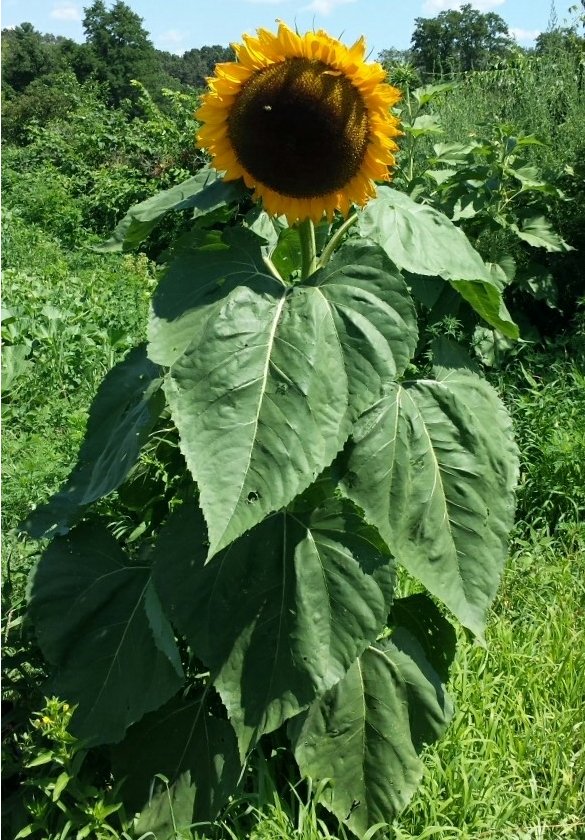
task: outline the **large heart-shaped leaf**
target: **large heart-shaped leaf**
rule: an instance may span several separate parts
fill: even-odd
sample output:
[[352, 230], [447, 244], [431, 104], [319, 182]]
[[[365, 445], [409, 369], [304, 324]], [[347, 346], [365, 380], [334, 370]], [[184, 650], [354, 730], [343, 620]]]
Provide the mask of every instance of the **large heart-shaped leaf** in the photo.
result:
[[224, 181], [218, 172], [212, 168], [205, 167], [189, 179], [167, 190], [161, 191], [150, 198], [132, 207], [118, 224], [109, 239], [95, 249], [101, 252], [128, 250], [135, 248], [148, 236], [160, 218], [170, 211], [178, 211], [192, 208], [194, 217], [205, 215], [234, 202], [244, 199], [248, 193], [242, 180]]
[[274, 730], [340, 679], [354, 660], [383, 627], [390, 608], [394, 582], [393, 565], [375, 531], [367, 527], [346, 501], [330, 500], [315, 509], [298, 507], [272, 515], [205, 565], [204, 522], [194, 503], [187, 503], [169, 519], [153, 551], [156, 587], [172, 621], [188, 640], [197, 656], [211, 668], [213, 680], [231, 716], [243, 753], [262, 733]]
[[[403, 629], [400, 643], [389, 640], [369, 647], [347, 672], [346, 676], [289, 726], [296, 758], [302, 773], [317, 782], [331, 780], [322, 795], [323, 803], [361, 838], [376, 825], [384, 828], [408, 803], [422, 778], [423, 767], [419, 755], [425, 743], [430, 743], [440, 737], [450, 720], [452, 708], [441, 681], [428, 662], [415, 637]], [[402, 644], [407, 638], [409, 647], [403, 649]]]
[[160, 368], [147, 358], [144, 344], [129, 353], [126, 358], [109, 372], [102, 383], [91, 406], [86, 434], [75, 467], [66, 483], [49, 501], [32, 512], [22, 526], [32, 537], [39, 538], [66, 533], [86, 505], [101, 498], [120, 486], [137, 460], [140, 450], [158, 419], [165, 403]]
[[123, 738], [126, 728], [173, 696], [182, 685], [184, 677], [172, 630], [162, 611], [158, 597], [150, 580], [150, 569], [147, 565], [130, 564], [115, 540], [103, 527], [95, 525], [76, 528], [67, 537], [55, 539], [40, 560], [31, 581], [29, 610], [43, 654], [56, 667], [50, 689], [59, 696], [77, 705], [72, 721], [72, 733], [89, 745], [117, 742]]
[[386, 186], [381, 186], [375, 199], [371, 201], [360, 215], [358, 223], [362, 234], [382, 246], [399, 269], [403, 269], [415, 275], [441, 277], [452, 285], [483, 319], [509, 337], [518, 338], [518, 329], [507, 311], [502, 299], [502, 288], [494, 280], [487, 266], [461, 230], [454, 225], [446, 216], [428, 205], [418, 204], [406, 195]]
[[150, 353], [157, 362], [171, 365], [166, 391], [188, 466], [199, 487], [201, 504], [209, 530], [211, 556], [306, 489], [337, 454], [350, 433], [351, 421], [383, 392], [384, 386], [404, 370], [417, 342], [414, 309], [402, 278], [379, 247], [364, 242], [342, 248], [328, 266], [304, 283], [290, 287], [278, 282], [264, 267], [258, 238], [248, 231], [241, 231], [225, 250], [194, 251], [180, 269], [171, 268], [155, 301]]
[[355, 426], [352, 444], [348, 448], [343, 487], [346, 494], [362, 508], [368, 521], [376, 526], [398, 560], [434, 594], [444, 602], [464, 625], [481, 637], [485, 624], [487, 609], [494, 597], [507, 551], [507, 537], [513, 521], [517, 460], [509, 418], [491, 386], [466, 368], [437, 367], [438, 381], [425, 380], [396, 384]]
[[239, 228], [227, 228], [218, 240], [213, 239], [206, 244], [189, 248], [170, 264], [156, 290], [152, 300], [152, 313], [148, 330], [149, 343], [148, 356], [159, 365], [171, 366], [181, 357], [190, 344], [199, 340], [210, 318], [216, 317], [230, 292], [239, 286], [250, 285], [260, 294], [280, 291], [281, 287], [265, 265], [261, 251], [262, 239], [250, 230]]
[[[125, 779], [121, 792], [128, 809], [141, 812], [136, 829], [137, 834], [152, 831], [159, 840], [168, 840], [175, 837], [177, 829], [186, 828], [195, 821], [212, 821], [237, 785], [241, 770], [235, 733], [229, 722], [212, 714], [208, 689], [189, 697], [177, 696], [159, 710], [150, 714], [130, 729], [125, 740], [114, 749], [114, 768], [118, 777]], [[160, 774], [168, 780], [166, 785], [159, 779]]]

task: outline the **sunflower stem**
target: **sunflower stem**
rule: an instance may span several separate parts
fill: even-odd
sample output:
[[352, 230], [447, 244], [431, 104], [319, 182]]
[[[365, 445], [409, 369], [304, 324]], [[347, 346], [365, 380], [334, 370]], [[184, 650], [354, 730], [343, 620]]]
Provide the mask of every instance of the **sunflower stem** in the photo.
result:
[[301, 280], [305, 279], [315, 272], [317, 266], [316, 249], [315, 230], [313, 221], [308, 218], [299, 223], [298, 229], [301, 247]]
[[325, 248], [319, 260], [319, 267], [323, 267], [327, 264], [341, 240], [349, 228], [357, 221], [358, 217], [356, 212], [341, 225], [332, 237]]
[[278, 281], [284, 285], [287, 285], [285, 280], [281, 275], [277, 268], [269, 257], [265, 255], [263, 257], [263, 261], [269, 271]]

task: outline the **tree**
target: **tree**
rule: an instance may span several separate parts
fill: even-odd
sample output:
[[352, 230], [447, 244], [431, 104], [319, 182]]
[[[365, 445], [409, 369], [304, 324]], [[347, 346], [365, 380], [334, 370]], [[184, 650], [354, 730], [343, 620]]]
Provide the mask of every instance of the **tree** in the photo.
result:
[[57, 69], [57, 65], [52, 47], [46, 43], [43, 36], [28, 22], [24, 22], [12, 30], [5, 29], [2, 33], [2, 61], [3, 81], [9, 88], [18, 93], [22, 92], [29, 84], [40, 76], [53, 72]]
[[535, 47], [535, 54], [540, 55], [563, 52], [575, 56], [576, 60], [585, 59], [585, 39], [578, 34], [575, 27], [558, 27], [539, 34], [536, 40]]
[[161, 65], [157, 53], [142, 24], [142, 19], [123, 2], [119, 0], [108, 10], [103, 0], [95, 0], [91, 6], [86, 9], [83, 24], [88, 44], [92, 51], [96, 61], [96, 78], [107, 83], [110, 93], [110, 104], [117, 106], [124, 98], [135, 99], [135, 92], [130, 81], [134, 79], [141, 81], [151, 92], [160, 87], [162, 79]]
[[483, 13], [473, 9], [470, 4], [464, 4], [460, 10], [448, 10], [431, 19], [417, 18], [411, 42], [412, 53], [416, 64], [423, 73], [430, 75], [447, 75], [457, 72], [479, 69], [484, 69], [492, 64], [495, 58], [502, 58], [508, 55], [514, 43], [510, 37], [507, 25], [501, 17], [493, 12]]
[[165, 72], [171, 77], [179, 81], [181, 85], [190, 88], [204, 88], [206, 77], [212, 75], [216, 64], [222, 62], [235, 61], [235, 54], [232, 48], [218, 45], [205, 46], [199, 49], [195, 48], [186, 51], [182, 57], [166, 52], [159, 52], [162, 66]]

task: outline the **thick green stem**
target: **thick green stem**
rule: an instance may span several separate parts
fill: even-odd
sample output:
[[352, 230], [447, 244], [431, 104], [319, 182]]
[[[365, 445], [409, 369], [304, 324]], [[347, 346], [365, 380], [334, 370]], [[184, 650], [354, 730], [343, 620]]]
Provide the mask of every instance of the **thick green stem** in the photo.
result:
[[311, 219], [304, 219], [298, 226], [301, 248], [301, 280], [305, 279], [315, 272], [317, 264], [316, 259], [316, 245], [314, 224]]
[[270, 272], [278, 281], [284, 285], [288, 285], [272, 261], [268, 256], [263, 256], [263, 261], [267, 268]]
[[319, 266], [323, 267], [326, 265], [348, 229], [356, 222], [358, 216], [354, 213], [343, 223], [332, 237], [325, 248], [319, 260]]

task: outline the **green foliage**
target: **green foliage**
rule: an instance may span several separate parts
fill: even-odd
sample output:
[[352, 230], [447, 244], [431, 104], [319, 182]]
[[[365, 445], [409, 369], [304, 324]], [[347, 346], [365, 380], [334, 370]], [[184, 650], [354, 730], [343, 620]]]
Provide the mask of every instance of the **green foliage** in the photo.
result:
[[513, 43], [508, 34], [508, 28], [504, 20], [494, 12], [482, 13], [472, 8], [471, 4], [464, 4], [461, 9], [443, 11], [434, 19], [415, 18], [415, 30], [412, 36], [411, 51], [415, 64], [425, 75], [438, 76], [465, 71], [483, 69], [512, 51]]
[[69, 100], [68, 112], [43, 125], [34, 123], [27, 128], [28, 142], [25, 147], [9, 147], [4, 154], [3, 178], [5, 206], [14, 206], [26, 222], [37, 224], [69, 245], [78, 245], [91, 233], [103, 235], [110, 231], [131, 203], [145, 199], [159, 189], [173, 184], [200, 168], [201, 160], [193, 142], [195, 96], [168, 91], [166, 95], [170, 113], [163, 113], [144, 89], [138, 86], [140, 114], [131, 117], [123, 111], [107, 108], [96, 85], [80, 85], [67, 76], [63, 80], [65, 97]]
[[[140, 783], [125, 789], [142, 809], [139, 826], [168, 833], [194, 820], [213, 818], [240, 775], [235, 743], [242, 763], [264, 735], [280, 732], [286, 722], [301, 773], [326, 786], [320, 801], [362, 838], [379, 822], [389, 824], [409, 800], [421, 777], [420, 751], [443, 732], [452, 711], [442, 684], [453, 652], [447, 623], [428, 600], [392, 613], [396, 560], [480, 637], [501, 571], [512, 514], [517, 461], [504, 408], [456, 349], [435, 350], [435, 378], [401, 382], [418, 344], [415, 310], [400, 266], [441, 281], [491, 283], [488, 268], [448, 219], [382, 189], [376, 206], [355, 217], [362, 237], [324, 230], [320, 257], [306, 223], [293, 229], [300, 247], [290, 247], [291, 232], [282, 224], [267, 230], [271, 244], [248, 227], [227, 224], [222, 233], [199, 227], [203, 220], [236, 215], [238, 193], [204, 173], [130, 211], [107, 248], [136, 245], [168, 211], [195, 208], [194, 227], [170, 256], [153, 298], [148, 353], [138, 347], [106, 377], [95, 399], [78, 465], [63, 489], [28, 519], [27, 530], [37, 536], [61, 533], [45, 551], [31, 579], [29, 610], [42, 651], [54, 670], [50, 689], [76, 705], [70, 728], [89, 745], [119, 743], [121, 767], [130, 755], [145, 769]], [[165, 501], [169, 515], [136, 528], [122, 547], [97, 516], [69, 530], [90, 504], [118, 489], [122, 506], [133, 498], [139, 455], [162, 414], [161, 382], [169, 406], [162, 421], [176, 426], [184, 461]], [[170, 722], [183, 721], [173, 737], [182, 740], [187, 715], [194, 715], [192, 738], [202, 739], [209, 759], [192, 770], [186, 752], [170, 762], [165, 734]], [[164, 785], [147, 801], [150, 780], [158, 774]], [[178, 691], [195, 692], [186, 706]], [[281, 277], [270, 255], [287, 268]], [[148, 711], [155, 717], [132, 729]]]
[[44, 41], [40, 32], [36, 31], [31, 23], [25, 22], [11, 30], [2, 31], [2, 59], [3, 81], [10, 91], [21, 92], [33, 81], [44, 75], [48, 75], [56, 70], [57, 66], [53, 52]]
[[30, 727], [21, 737], [13, 738], [12, 743], [4, 745], [4, 764], [5, 780], [10, 780], [13, 759], [17, 756], [28, 773], [18, 796], [9, 796], [4, 803], [8, 811], [15, 813], [16, 833], [12, 835], [17, 840], [28, 837], [61, 838], [75, 838], [79, 840], [88, 837], [98, 840], [119, 836], [111, 821], [119, 827], [118, 813], [123, 806], [115, 791], [97, 787], [101, 780], [89, 771], [86, 762], [87, 752], [81, 743], [69, 733], [69, 724], [74, 709], [54, 697], [46, 700], [43, 708], [34, 714]]
[[217, 63], [234, 61], [235, 55], [232, 47], [223, 47], [218, 45], [204, 46], [200, 49], [194, 48], [187, 51], [181, 56], [166, 52], [159, 52], [158, 54], [165, 72], [173, 79], [179, 82], [183, 87], [201, 89], [205, 87], [205, 81], [207, 77], [211, 76]]
[[96, 76], [99, 81], [106, 84], [108, 92], [108, 103], [116, 107], [125, 99], [136, 99], [135, 92], [131, 84], [132, 80], [140, 81], [147, 89], [154, 90], [161, 86], [162, 76], [160, 64], [157, 53], [142, 25], [142, 19], [126, 4], [121, 0], [117, 0], [109, 9], [102, 0], [96, 0], [84, 10], [83, 27], [91, 54], [95, 57]]
[[144, 257], [125, 256], [122, 260], [85, 251], [67, 254], [38, 228], [27, 226], [20, 216], [5, 211], [3, 230], [4, 278], [3, 289], [5, 310], [2, 318], [3, 368], [16, 351], [23, 360], [3, 396], [4, 487], [6, 491], [3, 514], [6, 528], [14, 527], [30, 507], [31, 498], [41, 501], [65, 478], [68, 463], [83, 434], [87, 405], [107, 370], [142, 338], [149, 294], [153, 280], [152, 269]]
[[[61, 495], [33, 513], [39, 532], [89, 519], [52, 543], [37, 566], [31, 602], [41, 643], [53, 664], [53, 689], [80, 704], [60, 728], [119, 745], [90, 748], [68, 739], [76, 758], [65, 786], [59, 761], [24, 769], [22, 722], [39, 706], [45, 668], [23, 615], [24, 572], [39, 551], [8, 531], [8, 586], [3, 590], [10, 793], [27, 777], [31, 784], [9, 800], [8, 833], [34, 823], [33, 836], [139, 836], [152, 830], [158, 838], [270, 838], [369, 835], [379, 820], [383, 837], [576, 836], [582, 828], [577, 734], [582, 685], [578, 525], [584, 508], [581, 339], [558, 341], [544, 358], [496, 332], [515, 331], [502, 295], [514, 313], [525, 295], [566, 307], [566, 269], [579, 255], [529, 244], [544, 226], [523, 220], [545, 215], [572, 245], [580, 244], [579, 103], [561, 48], [553, 67], [550, 50], [462, 83], [420, 89], [408, 67], [402, 76], [408, 120], [398, 183], [411, 197], [383, 188], [340, 248], [347, 227], [320, 225], [318, 272], [308, 277], [301, 232], [254, 210], [244, 216], [248, 232], [233, 225], [249, 207], [242, 185], [212, 182], [206, 170], [175, 187], [201, 165], [192, 148], [194, 100], [168, 91], [168, 112], [139, 87], [140, 116], [104, 109], [99, 88], [64, 77], [54, 85], [57, 120], [42, 109], [42, 85], [7, 102], [24, 107], [19, 149], [8, 148], [3, 357], [6, 517], [9, 527], [61, 483], [83, 436], [87, 406], [105, 372], [140, 341], [153, 272], [144, 256], [64, 252], [41, 228], [75, 244], [89, 231], [102, 235], [128, 211], [104, 251], [166, 247], [182, 208], [181, 235], [166, 253], [153, 305], [149, 351], [163, 366], [168, 407], [160, 406], [159, 367], [134, 350], [109, 374], [96, 397], [77, 469]], [[514, 455], [503, 410], [469, 358], [435, 335], [467, 340], [480, 320], [474, 337], [484, 359], [507, 343], [523, 366], [503, 369], [499, 377], [520, 445], [519, 534], [500, 598], [493, 601], [511, 509], [500, 488], [512, 485]], [[461, 645], [454, 663], [454, 632], [444, 610], [419, 591], [422, 583], [480, 635], [487, 617], [489, 653]], [[524, 125], [455, 136], [476, 104], [492, 124], [496, 108], [513, 110]], [[332, 463], [301, 497], [281, 478], [292, 460], [293, 480], [318, 470], [309, 460], [320, 446]], [[507, 68], [527, 91], [537, 75], [552, 82], [530, 114], [512, 93]], [[223, 501], [231, 470], [241, 469], [233, 451], [250, 459], [230, 521]], [[317, 445], [310, 435], [325, 404], [342, 433]], [[247, 449], [237, 413], [250, 393], [258, 395]], [[307, 368], [316, 322], [329, 336]], [[47, 750], [38, 724], [28, 745], [34, 757]], [[534, 142], [536, 112], [543, 116], [539, 141], [556, 137], [556, 147]], [[247, 380], [243, 354], [265, 360]], [[472, 239], [470, 243], [429, 203], [448, 212]], [[459, 213], [473, 191], [482, 193], [482, 206]], [[484, 551], [483, 577], [473, 577], [473, 557]], [[420, 337], [416, 350], [411, 292], [418, 309]], [[131, 687], [112, 678], [118, 666], [133, 677]], [[60, 608], [67, 591], [78, 599], [73, 611]], [[463, 596], [449, 591], [459, 568]], [[452, 726], [448, 688], [459, 700]], [[554, 124], [555, 95], [565, 121]], [[94, 188], [99, 212], [83, 194]], [[209, 516], [219, 536], [210, 546]], [[563, 280], [556, 298], [549, 277]], [[410, 809], [401, 811], [423, 777]], [[281, 301], [281, 318], [266, 318]], [[221, 386], [226, 371], [237, 389]], [[299, 414], [304, 394], [312, 412]], [[283, 338], [295, 347], [292, 365]]]
[[[484, 363], [495, 364], [502, 348], [511, 349], [501, 335], [512, 335], [505, 321], [511, 320], [502, 303], [502, 297], [522, 329], [524, 338], [539, 336], [534, 327], [550, 329], [550, 311], [575, 306], [580, 282], [566, 282], [565, 271], [571, 274], [574, 248], [553, 227], [570, 202], [562, 187], [578, 194], [580, 183], [556, 166], [554, 170], [544, 168], [548, 148], [537, 135], [515, 131], [512, 124], [491, 124], [483, 136], [475, 129], [465, 142], [438, 142], [445, 133], [444, 120], [449, 118], [453, 102], [466, 95], [466, 86], [447, 83], [412, 90], [407, 85], [401, 113], [406, 136], [400, 156], [396, 182], [417, 201], [434, 206], [461, 227], [477, 249], [488, 262], [490, 281], [482, 286], [459, 281], [451, 282], [464, 299], [498, 331], [489, 337], [483, 327], [477, 328], [469, 311], [454, 295], [449, 296], [440, 285], [415, 277], [411, 281], [413, 293], [428, 311], [429, 325], [447, 315], [459, 318], [466, 334]], [[579, 219], [580, 204], [578, 200], [573, 207]], [[469, 78], [482, 78], [490, 75], [476, 73]], [[585, 113], [581, 108], [580, 121], [585, 126]], [[543, 304], [549, 311], [541, 315]], [[429, 212], [422, 207], [417, 212]]]

